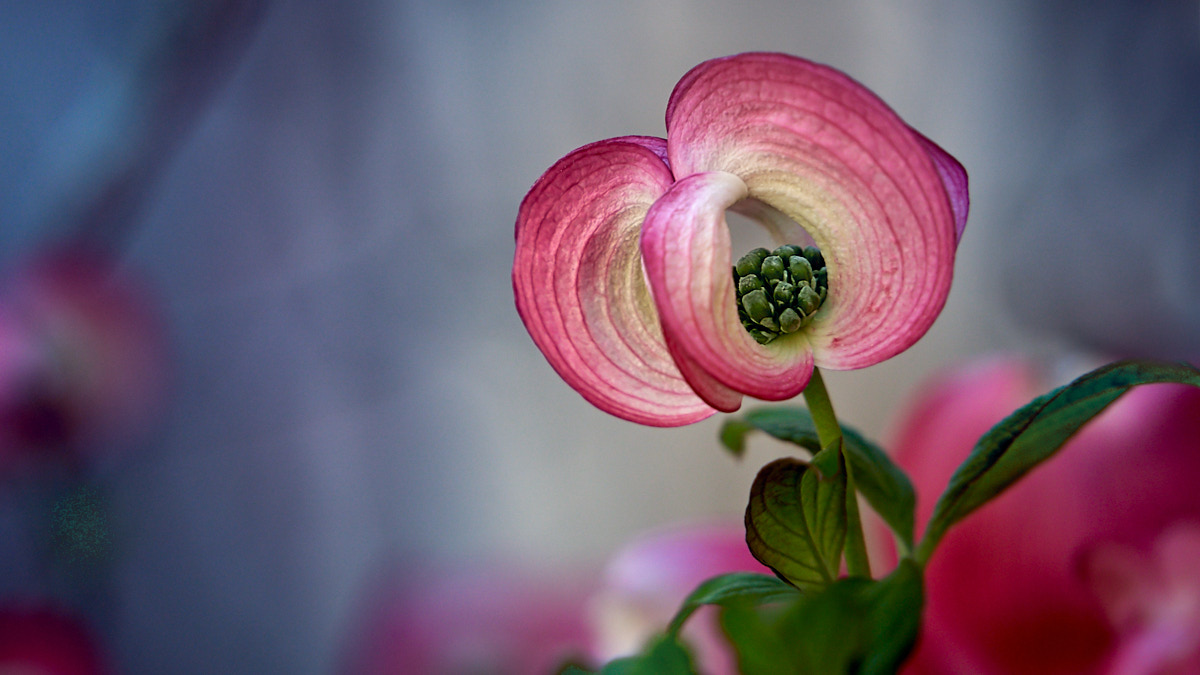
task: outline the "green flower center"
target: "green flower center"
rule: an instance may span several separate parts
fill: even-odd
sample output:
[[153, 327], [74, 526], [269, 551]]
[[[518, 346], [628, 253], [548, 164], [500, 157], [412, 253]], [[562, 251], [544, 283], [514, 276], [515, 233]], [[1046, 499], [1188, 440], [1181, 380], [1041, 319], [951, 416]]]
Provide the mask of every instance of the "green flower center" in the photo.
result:
[[755, 249], [740, 258], [733, 267], [738, 313], [743, 326], [761, 344], [767, 344], [782, 335], [793, 333], [808, 325], [827, 296], [827, 271], [823, 257], [818, 248], [784, 245], [772, 251], [762, 248]]

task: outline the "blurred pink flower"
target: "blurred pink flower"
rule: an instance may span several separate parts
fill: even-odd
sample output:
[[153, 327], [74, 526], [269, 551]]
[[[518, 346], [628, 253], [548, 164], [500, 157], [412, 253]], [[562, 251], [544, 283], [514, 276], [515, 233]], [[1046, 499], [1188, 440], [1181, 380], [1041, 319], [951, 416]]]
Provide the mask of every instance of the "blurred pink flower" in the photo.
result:
[[[529, 569], [445, 569], [417, 572], [400, 570], [367, 588], [367, 605], [351, 628], [349, 650], [342, 672], [348, 675], [454, 675], [550, 673], [568, 659], [591, 667], [635, 652], [654, 635], [662, 633], [686, 596], [705, 579], [727, 572], [748, 571], [771, 573], [749, 554], [741, 526], [734, 524], [677, 526], [640, 536], [610, 559], [599, 586], [582, 575], [538, 574]], [[682, 635], [695, 650], [703, 673], [714, 675], [737, 672], [710, 611], [703, 607], [688, 623]]]
[[0, 607], [0, 673], [16, 675], [102, 675], [108, 671], [93, 635], [79, 619], [58, 609], [45, 606], [11, 606]]
[[109, 261], [77, 250], [60, 250], [31, 260], [0, 281], [0, 457], [51, 451], [84, 451], [115, 440], [124, 440], [147, 424], [160, 401], [165, 383], [165, 335], [140, 287], [114, 271]]
[[[1123, 675], [1182, 672], [1167, 669], [1178, 659], [1196, 658], [1200, 632], [1200, 565], [1195, 530], [1186, 525], [1200, 520], [1200, 390], [1182, 385], [1151, 385], [1134, 389], [1079, 433], [1057, 456], [1025, 477], [1012, 489], [950, 530], [928, 565], [925, 628], [907, 673], [1119, 673]], [[1051, 386], [1039, 378], [1033, 365], [1019, 360], [998, 360], [957, 371], [930, 384], [907, 411], [894, 446], [898, 463], [911, 474], [918, 493], [917, 523], [924, 524], [953, 471], [989, 427]]]
[[348, 675], [517, 675], [551, 673], [568, 658], [583, 657], [588, 635], [583, 611], [587, 588], [555, 575], [538, 575], [529, 570], [488, 569], [447, 569], [398, 572], [368, 587], [365, 610], [352, 628], [350, 650], [342, 672]]
[[[687, 596], [703, 581], [724, 573], [743, 571], [757, 572], [770, 575], [771, 571], [752, 557], [747, 546], [744, 529], [739, 522], [726, 525], [717, 524], [677, 526], [648, 533], [627, 544], [607, 565], [602, 589], [593, 596], [590, 607], [594, 656], [603, 661], [634, 653], [653, 635], [662, 632]], [[737, 672], [732, 654], [716, 623], [713, 608], [701, 608], [686, 624], [681, 636], [693, 649], [702, 672], [712, 675]]]
[[1112, 675], [1142, 675], [1148, 673], [1180, 675], [1200, 673], [1200, 522], [1187, 522], [1173, 527], [1158, 537], [1151, 552], [1143, 553], [1132, 548], [1111, 544], [1100, 545], [1085, 555], [1083, 566], [1085, 577], [1101, 599], [1110, 620], [1122, 636], [1109, 671]]

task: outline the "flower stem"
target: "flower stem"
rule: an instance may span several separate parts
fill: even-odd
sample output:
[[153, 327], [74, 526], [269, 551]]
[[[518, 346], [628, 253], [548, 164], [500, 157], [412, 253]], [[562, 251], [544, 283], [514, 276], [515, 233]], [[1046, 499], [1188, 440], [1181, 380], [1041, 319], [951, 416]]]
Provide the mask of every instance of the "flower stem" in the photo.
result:
[[871, 574], [858, 506], [856, 485], [843, 449], [843, 436], [820, 370], [814, 367], [811, 379], [803, 393], [807, 405], [814, 422], [822, 448], [835, 447], [842, 456], [840, 460], [846, 471], [846, 498], [847, 536], [845, 546], [845, 555], [848, 573], [852, 576], [861, 576], [870, 578]]

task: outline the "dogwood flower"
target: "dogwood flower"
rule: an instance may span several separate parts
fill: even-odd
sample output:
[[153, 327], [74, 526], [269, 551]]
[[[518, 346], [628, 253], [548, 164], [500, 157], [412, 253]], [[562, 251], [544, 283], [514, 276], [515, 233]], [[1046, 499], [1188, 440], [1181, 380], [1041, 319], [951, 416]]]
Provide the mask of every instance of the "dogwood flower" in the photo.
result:
[[[736, 411], [744, 395], [769, 400], [785, 400], [803, 391], [814, 368], [855, 369], [878, 363], [908, 348], [926, 332], [942, 308], [950, 287], [955, 252], [968, 212], [966, 173], [956, 160], [906, 124], [869, 90], [836, 70], [785, 54], [749, 53], [704, 62], [685, 75], [670, 97], [666, 115], [667, 138], [619, 137], [587, 145], [566, 155], [538, 180], [522, 202], [517, 219], [513, 280], [517, 309], [536, 344], [563, 379], [597, 407], [630, 421], [659, 426], [687, 425], [720, 411]], [[782, 245], [773, 251], [760, 249], [734, 259], [725, 213], [730, 209], [759, 221]]]

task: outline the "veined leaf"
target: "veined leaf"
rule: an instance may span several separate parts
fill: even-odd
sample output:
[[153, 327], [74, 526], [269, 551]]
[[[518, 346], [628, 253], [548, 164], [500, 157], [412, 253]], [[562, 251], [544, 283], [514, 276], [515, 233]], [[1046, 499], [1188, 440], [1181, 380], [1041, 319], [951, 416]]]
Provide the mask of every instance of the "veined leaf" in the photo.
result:
[[745, 517], [748, 547], [758, 560], [801, 590], [814, 590], [832, 583], [838, 576], [842, 551], [846, 536], [846, 477], [842, 465], [842, 455], [834, 448], [817, 453], [810, 464], [791, 458], [779, 459], [763, 467], [753, 483]]
[[[846, 460], [855, 478], [856, 487], [872, 507], [897, 535], [903, 545], [911, 550], [913, 543], [915, 492], [908, 477], [881, 448], [866, 439], [854, 429], [843, 425], [842, 430]], [[772, 407], [750, 411], [741, 418], [727, 421], [721, 431], [722, 442], [737, 456], [744, 452], [745, 435], [756, 429], [774, 437], [803, 447], [815, 453], [821, 450], [815, 425], [807, 409], [796, 407]]]
[[711, 578], [702, 583], [688, 596], [668, 627], [667, 635], [676, 636], [688, 618], [702, 605], [717, 605], [724, 606], [735, 603], [744, 603], [761, 604], [784, 601], [795, 597], [797, 593], [796, 589], [777, 578], [762, 574], [746, 572], [735, 572]]
[[918, 633], [923, 602], [923, 582], [919, 566], [910, 559], [903, 559], [892, 574], [879, 581], [857, 578], [842, 579], [815, 594], [801, 596], [784, 607], [765, 610], [748, 605], [731, 604], [721, 615], [721, 624], [737, 653], [740, 672], [746, 675], [879, 675], [896, 672], [911, 651]]

